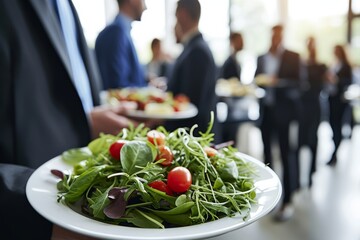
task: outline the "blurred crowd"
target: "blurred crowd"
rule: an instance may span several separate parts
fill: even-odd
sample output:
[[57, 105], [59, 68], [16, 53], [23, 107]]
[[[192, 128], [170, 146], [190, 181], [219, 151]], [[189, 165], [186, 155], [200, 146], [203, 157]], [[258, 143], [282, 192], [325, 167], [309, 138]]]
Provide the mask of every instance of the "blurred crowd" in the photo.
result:
[[[71, 1], [65, 0], [12, 1], [1, 0], [0, 17], [0, 133], [0, 202], [4, 207], [14, 202], [14, 207], [6, 208], [1, 215], [8, 220], [0, 226], [4, 239], [51, 239], [52, 225], [32, 210], [25, 198], [26, 181], [34, 170], [48, 160], [68, 149], [84, 146], [101, 132], [114, 134], [131, 124], [138, 125], [140, 120], [126, 117], [122, 107], [99, 106], [99, 94], [101, 90], [120, 88], [153, 86], [173, 93], [186, 95], [198, 110], [198, 116], [188, 119], [162, 122], [169, 131], [181, 127], [190, 127], [198, 123], [198, 131], [205, 132], [210, 120], [210, 112], [217, 113], [217, 104], [220, 100], [215, 90], [218, 79], [237, 79], [241, 85], [241, 66], [237, 59], [245, 44], [240, 32], [229, 33], [231, 53], [222, 66], [216, 66], [212, 53], [198, 27], [202, 9], [198, 0], [179, 0], [175, 11], [176, 21], [174, 32], [177, 42], [183, 46], [181, 54], [174, 59], [162, 50], [162, 39], [154, 39], [151, 44], [152, 59], [145, 67], [141, 65], [130, 34], [132, 21], [141, 21], [141, 16], [146, 7], [143, 0], [117, 0], [119, 11], [115, 19], [98, 36], [95, 46], [95, 57], [88, 49], [76, 11]], [[215, 143], [232, 141], [235, 147], [244, 143], [238, 141], [237, 131], [241, 123], [251, 121], [260, 129], [264, 148], [263, 160], [269, 167], [273, 167], [272, 144], [278, 142], [283, 172], [282, 181], [284, 190], [280, 208], [274, 219], [283, 222], [292, 216], [292, 196], [299, 188], [299, 152], [302, 146], [310, 147], [312, 155], [311, 170], [309, 174], [309, 183], [311, 187], [313, 174], [316, 170], [316, 160], [318, 144], [317, 130], [321, 121], [329, 121], [333, 133], [334, 151], [328, 165], [335, 166], [337, 162], [337, 150], [344, 136], [342, 129], [345, 123], [352, 128], [354, 124], [351, 105], [343, 94], [353, 82], [352, 65], [349, 61], [344, 44], [334, 46], [334, 64], [330, 67], [318, 61], [316, 38], [309, 36], [305, 43], [308, 53], [306, 58], [301, 58], [299, 54], [286, 48], [283, 43], [284, 25], [272, 26], [271, 43], [267, 52], [257, 57], [257, 66], [252, 85], [264, 90], [265, 94], [257, 99], [259, 106], [259, 119], [234, 119], [229, 117], [222, 121], [214, 121]], [[228, 106], [229, 116], [243, 98], [228, 96], [225, 101]], [[26, 220], [28, 229], [17, 231], [13, 223], [21, 219]], [[291, 144], [290, 130], [295, 125], [297, 129], [297, 144]], [[150, 127], [155, 127], [159, 123], [150, 121], [144, 122]], [[72, 234], [55, 228], [54, 234]], [[42, 231], [35, 231], [34, 226]]]

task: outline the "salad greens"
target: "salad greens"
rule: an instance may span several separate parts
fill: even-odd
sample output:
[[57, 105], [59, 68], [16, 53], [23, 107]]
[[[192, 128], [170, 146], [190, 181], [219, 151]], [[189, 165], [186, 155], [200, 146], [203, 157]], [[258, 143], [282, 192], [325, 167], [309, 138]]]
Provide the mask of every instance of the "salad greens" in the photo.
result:
[[[209, 148], [214, 136], [211, 132], [212, 120], [206, 132], [195, 136], [196, 125], [190, 129], [180, 128], [172, 132], [168, 132], [162, 126], [155, 129], [165, 136], [165, 144], [171, 151], [171, 164], [163, 165], [164, 159], [158, 157], [160, 147], [148, 140], [149, 129], [142, 125], [125, 129], [116, 136], [103, 134], [98, 138], [89, 143], [88, 148], [72, 149], [63, 153], [62, 158], [66, 163], [74, 165], [70, 175], [53, 169], [52, 173], [62, 179], [57, 183], [58, 193], [58, 200], [71, 207], [80, 204], [83, 212], [92, 218], [108, 223], [147, 228], [161, 228], [179, 226], [186, 226], [215, 220], [227, 216], [233, 216], [239, 212], [245, 219], [248, 215], [252, 204], [256, 203], [256, 196], [254, 184], [255, 171], [251, 164], [241, 159], [234, 148], [227, 146], [220, 149]], [[167, 175], [173, 169], [180, 166], [186, 168], [191, 174], [191, 185], [184, 193], [176, 193], [167, 187]], [[126, 140], [120, 151], [120, 160], [113, 158], [109, 151], [110, 146], [118, 140]]]

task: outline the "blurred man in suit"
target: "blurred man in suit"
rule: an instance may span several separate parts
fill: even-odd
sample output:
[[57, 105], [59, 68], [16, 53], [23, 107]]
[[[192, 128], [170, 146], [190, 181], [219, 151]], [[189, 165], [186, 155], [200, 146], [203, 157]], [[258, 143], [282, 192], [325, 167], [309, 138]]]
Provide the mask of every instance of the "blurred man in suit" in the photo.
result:
[[215, 92], [216, 72], [216, 68], [212, 54], [207, 44], [199, 31], [198, 26], [201, 13], [201, 7], [198, 0], [179, 0], [177, 4], [176, 15], [177, 22], [176, 27], [176, 35], [184, 46], [184, 50], [176, 60], [172, 74], [169, 80], [168, 90], [175, 94], [185, 94], [190, 98], [191, 102], [195, 104], [199, 111], [197, 116], [187, 120], [167, 122], [167, 126], [170, 130], [180, 127], [192, 127], [195, 123], [199, 126], [198, 130], [204, 132], [206, 129], [210, 120], [210, 112], [215, 111], [216, 101]]
[[34, 211], [26, 199], [25, 192], [25, 186], [28, 179], [34, 170], [47, 161], [60, 154], [67, 149], [86, 146], [92, 138], [98, 136], [99, 132], [118, 133], [123, 127], [127, 127], [131, 121], [119, 115], [120, 110], [98, 107], [93, 107], [99, 104], [99, 86], [100, 80], [94, 60], [87, 47], [79, 20], [71, 1], [67, 0], [30, 0], [26, 1], [16, 0], [12, 1], [0, 0], [0, 134], [0, 205], [2, 206], [0, 231], [2, 239], [50, 239], [51, 235], [52, 225]]
[[243, 48], [243, 38], [241, 34], [241, 33], [236, 32], [232, 32], [230, 35], [230, 43], [232, 51], [229, 57], [227, 58], [222, 67], [220, 77], [225, 79], [236, 78], [240, 80], [241, 78], [241, 68], [239, 63], [237, 60], [236, 56]]
[[[237, 55], [243, 48], [244, 44], [242, 34], [238, 32], [231, 32], [230, 35], [230, 39], [231, 53], [229, 57], [225, 61], [223, 65], [220, 70], [220, 78], [229, 80], [230, 79], [236, 79], [241, 82], [241, 68], [240, 64], [237, 59]], [[237, 116], [236, 109], [243, 100], [238, 98], [220, 98], [220, 101], [224, 101], [226, 103], [228, 110], [227, 118], [225, 120], [221, 125], [221, 132], [222, 142], [233, 141], [235, 146], [237, 145], [237, 138], [238, 130], [240, 122], [244, 120], [244, 116]]]
[[142, 14], [145, 9], [145, 5], [144, 0], [117, 0], [119, 8], [119, 13], [111, 24], [104, 29], [99, 35], [96, 41], [95, 48], [97, 58], [103, 82], [104, 89], [131, 87], [141, 87], [146, 85], [145, 74], [144, 70], [140, 63], [130, 34], [131, 28], [131, 23], [134, 21], [140, 21]]
[[272, 28], [272, 39], [270, 48], [268, 52], [258, 58], [255, 76], [261, 74], [265, 74], [267, 78], [266, 96], [261, 102], [261, 122], [260, 126], [264, 147], [264, 151], [265, 163], [272, 166], [271, 142], [274, 134], [274, 130], [276, 130], [279, 142], [281, 158], [283, 170], [283, 183], [284, 187], [283, 202], [276, 219], [281, 221], [286, 220], [292, 215], [291, 202], [291, 195], [298, 186], [298, 165], [296, 155], [296, 146], [290, 146], [289, 135], [290, 123], [298, 120], [298, 116], [300, 104], [299, 100], [300, 96], [300, 58], [299, 54], [285, 49], [282, 43], [283, 35], [283, 26], [277, 25]]

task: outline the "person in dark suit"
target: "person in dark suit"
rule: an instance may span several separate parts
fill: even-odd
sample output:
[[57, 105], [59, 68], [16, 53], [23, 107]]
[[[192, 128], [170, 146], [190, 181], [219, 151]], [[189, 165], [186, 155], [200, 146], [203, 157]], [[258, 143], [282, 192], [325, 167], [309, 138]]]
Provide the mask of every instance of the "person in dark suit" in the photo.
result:
[[267, 78], [266, 93], [265, 98], [260, 101], [261, 117], [260, 129], [264, 146], [264, 151], [265, 163], [272, 167], [272, 163], [271, 143], [276, 131], [279, 143], [281, 159], [283, 170], [283, 175], [282, 179], [284, 188], [282, 205], [276, 217], [277, 220], [287, 220], [292, 214], [291, 199], [292, 193], [298, 188], [298, 165], [296, 155], [296, 147], [290, 146], [289, 135], [290, 123], [298, 120], [297, 116], [300, 111], [300, 105], [299, 101], [300, 93], [299, 89], [300, 83], [300, 58], [299, 54], [285, 49], [282, 44], [283, 32], [283, 26], [277, 25], [272, 28], [272, 39], [270, 48], [268, 52], [258, 58], [255, 76], [265, 74]]
[[239, 63], [236, 58], [237, 53], [239, 53], [243, 48], [243, 39], [241, 33], [236, 32], [232, 32], [231, 34], [230, 32], [230, 44], [232, 49], [232, 53], [231, 54], [226, 60], [223, 65], [221, 69], [220, 78], [227, 79], [234, 78], [241, 79], [241, 68]]
[[[243, 48], [243, 38], [240, 32], [231, 32], [230, 35], [230, 44], [232, 51], [230, 55], [226, 60], [220, 70], [219, 78], [228, 80], [231, 79], [237, 79], [240, 83], [241, 77], [241, 67], [237, 59], [237, 55]], [[244, 121], [244, 116], [236, 116], [235, 112], [238, 105], [244, 99], [228, 98], [229, 97], [223, 98], [219, 97], [220, 101], [223, 101], [227, 105], [228, 111], [227, 117], [224, 122], [220, 124], [221, 130], [221, 134], [222, 142], [233, 141], [235, 147], [237, 144], [237, 137], [239, 125], [241, 121]]]
[[119, 13], [111, 24], [101, 31], [96, 40], [95, 49], [100, 71], [103, 81], [103, 86], [105, 90], [108, 89], [130, 87], [141, 87], [146, 86], [145, 72], [139, 61], [130, 33], [131, 29], [131, 23], [134, 21], [140, 21], [142, 14], [145, 9], [145, 5], [144, 0], [117, 0], [119, 8]]
[[336, 79], [333, 84], [333, 88], [329, 95], [329, 120], [331, 128], [333, 132], [333, 140], [335, 147], [331, 159], [327, 164], [334, 166], [337, 162], [337, 151], [343, 138], [342, 131], [342, 126], [344, 125], [344, 121], [346, 117], [350, 120], [352, 116], [346, 116], [346, 114], [351, 114], [351, 112], [346, 110], [350, 107], [349, 103], [345, 102], [344, 97], [344, 93], [349, 85], [352, 83], [352, 68], [349, 61], [345, 51], [344, 47], [340, 45], [335, 45], [334, 52], [337, 62], [334, 68]]
[[[107, 108], [93, 107], [99, 103], [99, 85], [101, 81], [97, 72], [97, 66], [87, 47], [79, 20], [71, 1], [67, 0], [30, 0], [26, 1], [18, 0], [11, 1], [5, 0], [0, 0], [0, 134], [0, 205], [2, 206], [0, 232], [2, 239], [51, 239], [52, 225], [34, 211], [26, 199], [25, 192], [26, 182], [34, 170], [47, 161], [60, 154], [67, 149], [86, 146], [92, 138], [98, 136], [99, 132], [117, 133], [124, 127], [129, 126], [130, 120], [119, 115], [119, 111]], [[70, 27], [70, 31], [63, 34], [65, 26]]]
[[321, 115], [322, 111], [320, 101], [320, 94], [324, 88], [324, 85], [329, 79], [328, 69], [326, 65], [318, 62], [316, 53], [316, 43], [314, 37], [308, 37], [307, 42], [308, 58], [305, 62], [304, 67], [304, 77], [306, 80], [307, 85], [303, 90], [301, 96], [301, 104], [304, 111], [312, 114], [301, 114], [299, 125], [299, 140], [298, 147], [299, 151], [302, 146], [308, 146], [312, 154], [309, 177], [309, 186], [312, 186], [312, 177], [316, 170], [317, 160], [317, 156], [318, 138], [317, 134], [319, 125], [321, 120]]
[[[198, 0], [179, 0], [177, 4], [176, 14], [177, 22], [175, 29], [176, 36], [184, 46], [184, 50], [176, 60], [174, 66], [167, 89], [175, 95], [180, 94], [184, 94], [189, 97], [190, 101], [198, 108], [198, 115], [190, 119], [178, 121], [169, 121], [165, 124], [169, 130], [173, 130], [179, 127], [191, 127], [195, 124], [198, 124], [198, 131], [205, 132], [208, 126], [211, 110], [215, 113], [216, 101], [215, 91], [216, 73], [216, 68], [213, 56], [207, 44], [198, 29], [198, 25], [201, 13], [201, 7]], [[216, 126], [213, 127], [215, 131]]]

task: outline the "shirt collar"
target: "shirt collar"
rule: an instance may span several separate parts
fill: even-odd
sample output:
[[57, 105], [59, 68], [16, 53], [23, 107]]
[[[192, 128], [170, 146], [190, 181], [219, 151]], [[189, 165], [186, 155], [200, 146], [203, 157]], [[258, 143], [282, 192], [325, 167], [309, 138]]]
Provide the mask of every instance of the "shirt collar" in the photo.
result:
[[191, 39], [200, 33], [198, 27], [195, 27], [189, 31], [185, 34], [184, 35], [182, 39], [181, 38], [181, 43], [185, 46], [189, 43]]
[[131, 30], [132, 26], [132, 22], [133, 20], [127, 16], [120, 12], [119, 13], [116, 18], [120, 19], [121, 21], [122, 22], [123, 22], [125, 27], [130, 30]]
[[282, 46], [284, 45], [279, 45], [277, 49], [275, 55], [274, 55], [269, 52], [266, 54], [269, 55], [275, 58], [281, 58], [281, 57], [283, 54], [285, 50], [286, 49]]

